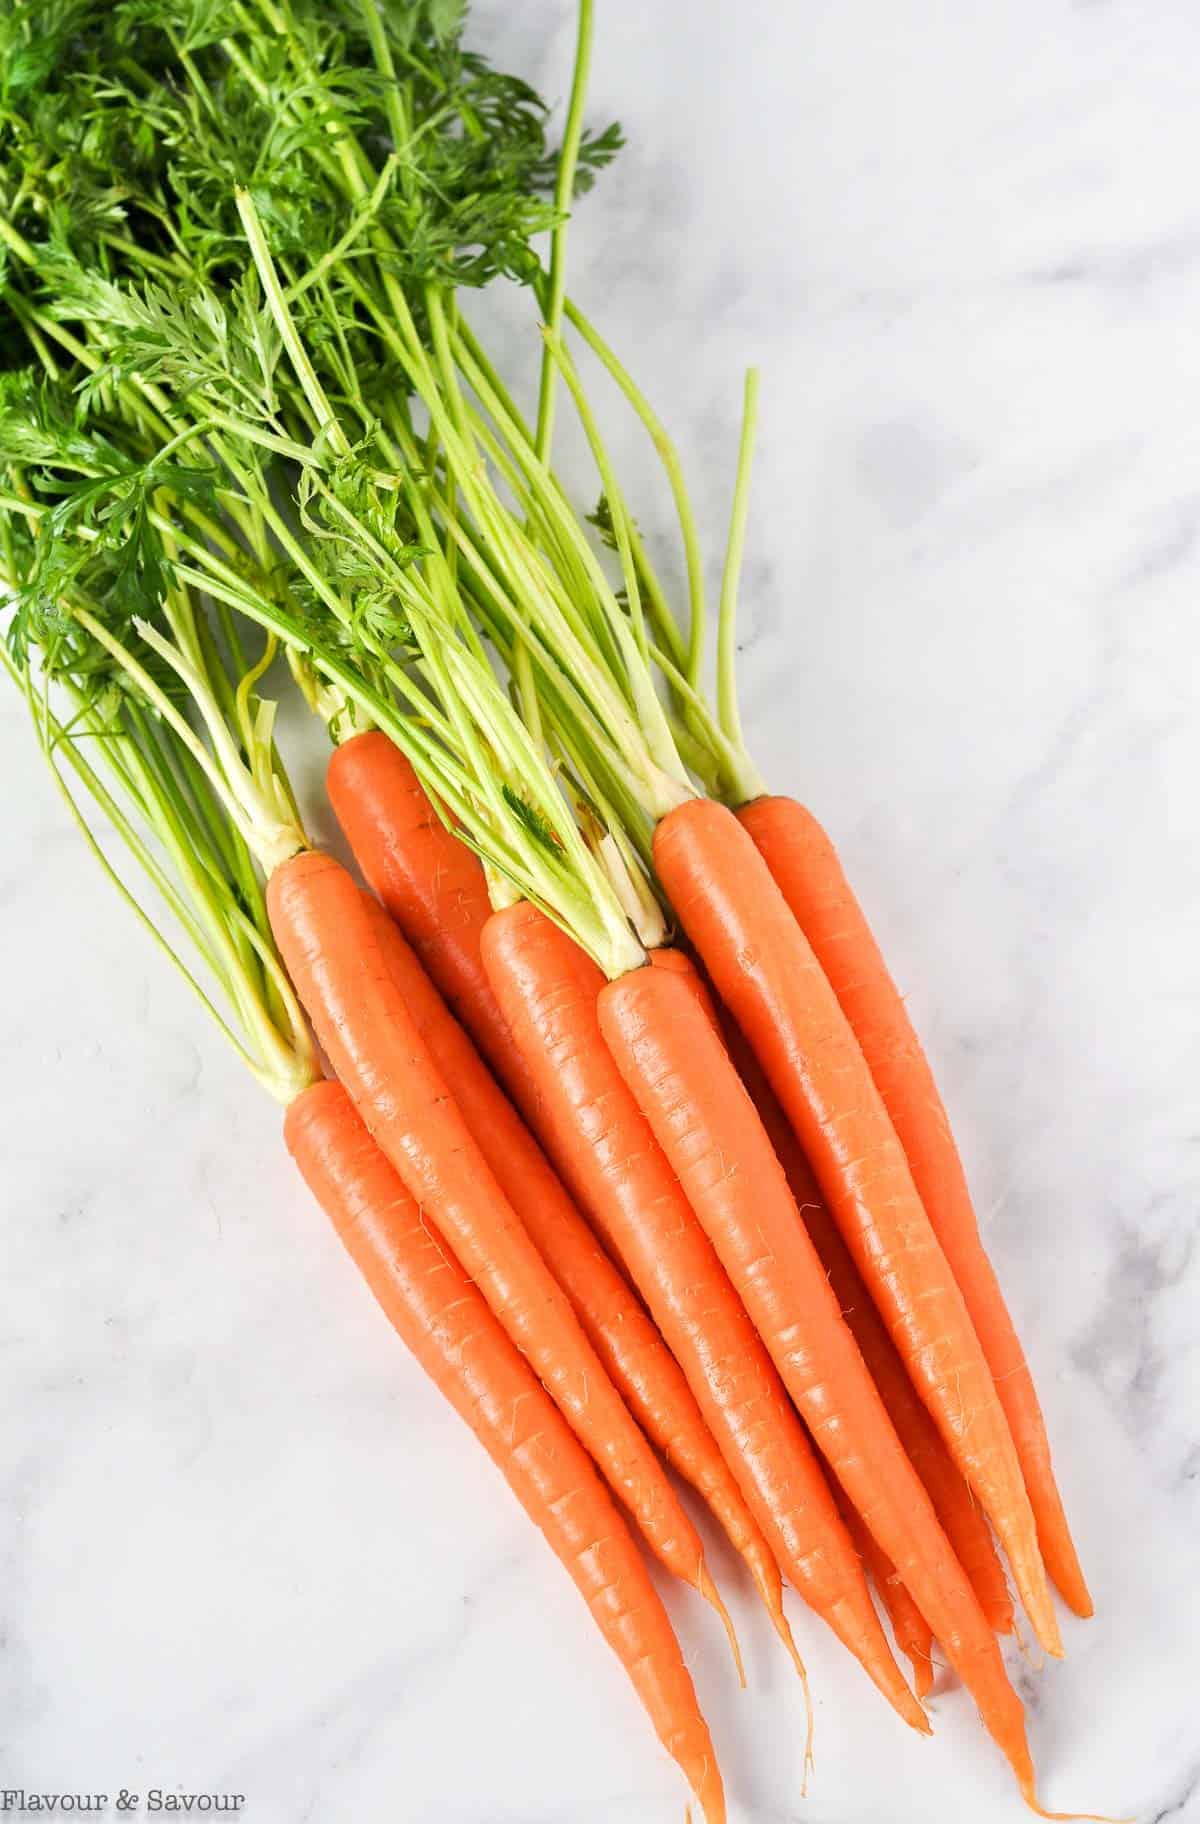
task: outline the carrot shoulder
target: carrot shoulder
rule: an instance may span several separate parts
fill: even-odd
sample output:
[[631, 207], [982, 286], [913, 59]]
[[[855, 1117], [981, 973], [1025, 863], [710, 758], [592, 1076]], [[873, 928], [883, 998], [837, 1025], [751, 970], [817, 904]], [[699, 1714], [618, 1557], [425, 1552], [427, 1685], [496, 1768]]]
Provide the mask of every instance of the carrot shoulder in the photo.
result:
[[667, 1568], [706, 1594], [710, 1585], [699, 1538], [658, 1460], [613, 1387], [563, 1293], [495, 1180], [393, 984], [360, 890], [344, 868], [328, 855], [305, 851], [276, 870], [268, 886], [268, 911], [277, 945], [324, 1050], [376, 1141], [471, 1277], [618, 1493], [634, 1513], [649, 1544]]
[[1019, 1456], [1046, 1566], [1069, 1607], [1082, 1617], [1094, 1610], [1054, 1477], [1046, 1429], [1029, 1367], [980, 1233], [958, 1150], [933, 1074], [905, 1006], [827, 833], [805, 808], [790, 798], [757, 799], [738, 813], [811, 946], [857, 1038], [906, 1156], [920, 1197], [959, 1286], [990, 1367]]
[[482, 867], [477, 857], [440, 818], [407, 759], [387, 736], [376, 730], [354, 736], [330, 755], [325, 782], [332, 807], [364, 878], [416, 952], [450, 1010], [470, 1032], [474, 1043], [528, 1119], [532, 1092], [523, 1061], [493, 995], [481, 957], [480, 940], [492, 910]]
[[928, 1728], [887, 1647], [857, 1557], [797, 1417], [749, 1319], [604, 1043], [599, 1024], [600, 971], [575, 943], [529, 904], [494, 914], [483, 934], [483, 958], [501, 1009], [534, 1077], [541, 1100], [543, 1136], [562, 1179], [628, 1269], [679, 1364], [785, 1575], [849, 1647], [894, 1706], [917, 1728]]
[[[1062, 1646], [1019, 1461], [987, 1363], [956, 1282], [919, 1199], [904, 1155], [853, 1033], [803, 934], [753, 843], [732, 813], [710, 801], [694, 799], [671, 813], [657, 827], [654, 843], [655, 864], [668, 896], [725, 1003], [754, 1049], [809, 1158], [831, 1212], [948, 1447], [996, 1529], [1035, 1633], [1047, 1652], [1061, 1657]], [[949, 1653], [950, 1647], [932, 1616], [925, 1614]]]
[[675, 1758], [702, 1806], [706, 1824], [724, 1824], [725, 1806], [715, 1752], [673, 1630], [633, 1539], [586, 1454], [473, 1285], [422, 1220], [421, 1211], [370, 1136], [341, 1085], [324, 1081], [303, 1092], [286, 1112], [284, 1138], [306, 1182], [330, 1219], [385, 1314], [428, 1376], [478, 1439], [575, 1583], [602, 1634], [620, 1660], [667, 1751]]

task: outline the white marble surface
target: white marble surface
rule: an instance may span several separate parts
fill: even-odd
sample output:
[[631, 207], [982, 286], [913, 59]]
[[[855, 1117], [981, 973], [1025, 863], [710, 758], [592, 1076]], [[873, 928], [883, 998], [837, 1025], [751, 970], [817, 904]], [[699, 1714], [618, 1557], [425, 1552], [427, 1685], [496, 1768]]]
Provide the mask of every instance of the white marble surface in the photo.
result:
[[[1200, 1819], [1197, 1073], [1200, 720], [1200, 203], [1196, 101], [1200, 13], [1179, 1], [930, 6], [914, 0], [608, 2], [600, 7], [593, 116], [620, 111], [631, 147], [579, 217], [575, 284], [650, 383], [692, 462], [706, 526], [725, 517], [741, 363], [763, 364], [765, 419], [746, 588], [746, 708], [770, 778], [806, 795], [835, 832], [933, 1051], [1004, 1281], [1030, 1348], [1099, 1616], [1067, 1627], [1067, 1664], [1020, 1674], [1048, 1802], [1184, 1823]], [[287, 1166], [277, 1123], [93, 873], [6, 700], [0, 730], [8, 834], [0, 864], [4, 1222], [0, 1231], [0, 1786], [242, 1791], [248, 1824], [650, 1824], [683, 1817], [683, 1793], [557, 1568], [393, 1341]], [[959, 1691], [935, 1700], [936, 1741], [909, 1739], [818, 1625], [798, 1616], [818, 1705], [817, 1778], [801, 1804], [799, 1697], [748, 1600], [739, 1609], [752, 1682], [739, 1698], [708, 1616], [671, 1597], [719, 1741], [735, 1824], [1001, 1824], [1022, 1810]], [[552, 94], [563, 92], [570, 32], [564, 0], [488, 1], [480, 33]], [[666, 535], [666, 510], [634, 433], [616, 411], [610, 421], [648, 533]]]

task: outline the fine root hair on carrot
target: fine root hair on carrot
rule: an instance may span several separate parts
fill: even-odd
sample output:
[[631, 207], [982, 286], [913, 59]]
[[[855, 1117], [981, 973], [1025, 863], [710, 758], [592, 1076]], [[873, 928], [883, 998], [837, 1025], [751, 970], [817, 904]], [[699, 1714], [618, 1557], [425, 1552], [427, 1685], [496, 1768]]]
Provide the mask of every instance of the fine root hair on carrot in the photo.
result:
[[815, 1715], [807, 1669], [795, 1641], [790, 1625], [785, 1618], [783, 1628], [780, 1633], [801, 1683], [806, 1713], [806, 1729], [801, 1796], [807, 1797], [809, 1776], [815, 1768], [814, 1750], [815, 1728]]
[[706, 1566], [702, 1560], [698, 1585], [699, 1594], [713, 1607], [722, 1622], [734, 1661], [739, 1686], [743, 1691], [748, 1687], [743, 1656], [732, 1618], [724, 1601]]
[[1019, 1614], [1014, 1610], [1012, 1634], [1018, 1651], [1031, 1671], [1039, 1675], [1045, 1668], [1046, 1656], [1035, 1639], [1032, 1643], [1028, 1638], [1022, 1626]]
[[1033, 1814], [1054, 1824], [1137, 1824], [1136, 1817], [1117, 1817], [1092, 1811], [1074, 1812], [1049, 1810], [1043, 1807], [1038, 1799], [1033, 1783], [1022, 1783], [1022, 1796], [1027, 1807]]
[[805, 1746], [801, 1787], [801, 1797], [805, 1799], [808, 1795], [809, 1778], [815, 1769], [814, 1746], [815, 1720], [810, 1687], [806, 1668], [797, 1650], [796, 1662], [803, 1689], [807, 1720]]

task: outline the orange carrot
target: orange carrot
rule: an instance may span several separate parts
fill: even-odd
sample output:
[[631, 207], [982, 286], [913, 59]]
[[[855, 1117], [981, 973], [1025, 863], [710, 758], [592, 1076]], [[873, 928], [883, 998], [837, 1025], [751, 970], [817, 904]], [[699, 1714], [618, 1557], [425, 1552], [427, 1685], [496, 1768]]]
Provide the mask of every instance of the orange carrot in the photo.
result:
[[528, 1121], [536, 1099], [522, 1058], [496, 1003], [480, 955], [480, 938], [492, 911], [481, 861], [440, 818], [407, 759], [387, 736], [376, 730], [356, 735], [334, 751], [327, 766], [326, 785], [330, 803], [365, 879], [418, 955], [449, 1008], [471, 1034], [474, 1042]]
[[985, 1724], [1008, 1757], [1023, 1791], [1032, 1797], [1034, 1785], [1021, 1705], [1006, 1676], [994, 1634], [890, 1421], [794, 1204], [781, 1166], [729, 1055], [693, 990], [676, 975], [647, 965], [606, 984], [599, 997], [600, 1031], [807, 1426], [846, 1495], [895, 1569], [979, 1706]]
[[[554, 1177], [533, 1137], [539, 1098], [487, 980], [479, 940], [492, 911], [482, 864], [437, 815], [408, 761], [389, 739], [375, 731], [354, 737], [333, 753], [326, 773], [330, 800], [359, 866], [440, 993], [445, 1009], [459, 1021], [530, 1125], [523, 1138], [498, 1145], [488, 1161], [496, 1171], [498, 1155], [513, 1160], [533, 1148], [541, 1168]], [[700, 1491], [748, 1567], [777, 1630], [791, 1653], [795, 1651], [783, 1608], [778, 1566], [717, 1447], [678, 1364], [555, 1178], [552, 1187], [522, 1198], [517, 1207], [632, 1413], [679, 1473]], [[455, 1082], [462, 1103], [464, 1081], [479, 1082], [460, 1053], [452, 1069], [450, 1057], [438, 1063], [442, 1075]], [[490, 1126], [482, 1092], [463, 1111], [481, 1143]], [[431, 1017], [425, 1036], [430, 1044], [438, 1023]], [[420, 1025], [419, 1007], [409, 1004]]]
[[494, 914], [483, 933], [483, 957], [496, 997], [539, 1091], [543, 1137], [565, 1184], [627, 1267], [680, 1366], [785, 1575], [843, 1640], [898, 1711], [917, 1729], [928, 1728], [887, 1647], [859, 1562], [798, 1419], [756, 1333], [603, 1041], [597, 1004], [604, 977], [578, 945], [527, 902]]
[[[916, 1192], [905, 1158], [853, 1033], [818, 963], [754, 844], [731, 812], [709, 800], [692, 800], [667, 815], [655, 829], [654, 863], [673, 906], [721, 996], [750, 1042], [803, 1145], [828, 1205], [948, 1447], [996, 1529], [1035, 1633], [1048, 1653], [1061, 1657], [1062, 1645], [1017, 1455], [988, 1365], [957, 1284]], [[952, 1645], [919, 1594], [913, 1592], [948, 1654]]]
[[709, 985], [695, 963], [686, 951], [674, 945], [665, 945], [649, 951], [648, 959], [652, 966], [662, 969], [678, 977], [695, 999], [710, 1026], [724, 1038], [720, 1015]]
[[[701, 1493], [745, 1562], [782, 1638], [792, 1651], [791, 1633], [783, 1611], [780, 1573], [768, 1545], [716, 1447], [682, 1373], [642, 1305], [577, 1210], [532, 1135], [486, 1067], [464, 1029], [455, 1020], [405, 938], [377, 902], [363, 894], [391, 978], [441, 1077], [451, 1086], [466, 1127], [574, 1309], [584, 1331], [636, 1420], [672, 1466]], [[714, 1590], [707, 1593], [724, 1618], [724, 1611]]]
[[[672, 946], [651, 951], [649, 961], [676, 974], [686, 984], [710, 1024], [719, 1034], [757, 1112], [786, 1177], [795, 1204], [903, 1446], [929, 1493], [935, 1512], [995, 1631], [1004, 1635], [1012, 1631], [1013, 1615], [1005, 1577], [986, 1521], [909, 1378], [822, 1197], [810, 1166], [757, 1060], [726, 1010], [716, 1008], [709, 986], [687, 953]], [[891, 1601], [887, 1602], [895, 1630], [898, 1621]], [[849, 1527], [862, 1556], [862, 1547], [853, 1526]], [[882, 1558], [876, 1546], [871, 1557]], [[868, 1557], [868, 1569], [877, 1568]]]
[[377, 1143], [454, 1252], [640, 1525], [664, 1565], [705, 1594], [711, 1589], [700, 1541], [654, 1452], [627, 1412], [560, 1288], [495, 1180], [392, 983], [363, 895], [346, 870], [329, 856], [306, 850], [276, 869], [268, 885], [268, 912], [277, 946], [327, 1056]]
[[1019, 1456], [1046, 1567], [1067, 1604], [1079, 1616], [1091, 1616], [1094, 1607], [1075, 1550], [1052, 1469], [1048, 1439], [1032, 1377], [979, 1230], [957, 1147], [931, 1070], [906, 1009], [828, 835], [806, 809], [790, 798], [768, 797], [745, 806], [738, 814], [809, 942], [857, 1038], [909, 1163], [916, 1189], [959, 1286], [990, 1367]]
[[702, 1807], [706, 1824], [723, 1824], [726, 1815], [721, 1780], [711, 1740], [672, 1627], [633, 1539], [581, 1446], [470, 1280], [426, 1226], [420, 1209], [374, 1142], [341, 1085], [324, 1081], [302, 1092], [286, 1111], [285, 1140], [306, 1182], [335, 1227], [390, 1322], [444, 1397], [474, 1433], [579, 1589], [598, 1626], [625, 1669], [663, 1744], [679, 1765]]
[[791, 1193], [843, 1312], [899, 1436], [932, 1501], [939, 1520], [994, 1630], [1004, 1635], [1012, 1631], [1013, 1611], [1005, 1577], [987, 1522], [910, 1379], [822, 1197], [812, 1170], [759, 1064], [728, 1015], [722, 1025], [728, 1051], [748, 1091], [787, 1178]]
[[835, 1490], [840, 1512], [878, 1595], [887, 1612], [897, 1647], [904, 1652], [912, 1665], [914, 1690], [920, 1699], [927, 1697], [933, 1685], [932, 1632], [892, 1564], [843, 1492]]

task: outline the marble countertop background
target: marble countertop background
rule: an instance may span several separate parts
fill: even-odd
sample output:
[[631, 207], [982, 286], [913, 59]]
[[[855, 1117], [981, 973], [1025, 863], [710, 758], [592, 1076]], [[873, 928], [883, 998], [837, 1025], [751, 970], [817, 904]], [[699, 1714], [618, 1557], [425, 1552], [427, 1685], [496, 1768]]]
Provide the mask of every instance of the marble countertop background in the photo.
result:
[[[649, 386], [687, 456], [715, 554], [727, 512], [743, 364], [763, 366], [763, 424], [745, 589], [744, 707], [769, 778], [805, 796], [835, 834], [933, 1055], [968, 1163], [989, 1241], [1032, 1358], [1099, 1617], [1067, 1626], [1067, 1663], [1040, 1669], [1014, 1656], [1048, 1804], [1189, 1824], [1200, 1819], [1200, 1263], [1197, 1259], [1200, 673], [1200, 10], [1179, 4], [768, 0], [606, 0], [600, 7], [591, 118], [621, 117], [630, 146], [578, 215], [572, 283]], [[0, 869], [4, 1219], [0, 1239], [0, 1787], [241, 1792], [250, 1824], [641, 1824], [683, 1819], [684, 1794], [559, 1570], [387, 1331], [282, 1153], [279, 1123], [101, 883], [38, 764], [14, 702], [2, 701], [0, 733], [8, 828]], [[935, 1742], [908, 1737], [829, 1635], [795, 1609], [817, 1702], [817, 1776], [802, 1803], [800, 1697], [743, 1587], [739, 1611], [751, 1689], [737, 1695], [716, 1627], [694, 1602], [670, 1596], [718, 1738], [735, 1824], [1004, 1824], [1022, 1809], [960, 1690], [934, 1699]], [[564, 0], [480, 5], [476, 36], [554, 97], [565, 91], [572, 26]], [[646, 534], [670, 553], [667, 504], [635, 429], [614, 406], [606, 417]], [[487, 301], [478, 314], [526, 361], [532, 325], [521, 300]], [[300, 777], [316, 792], [320, 749], [297, 746]]]

